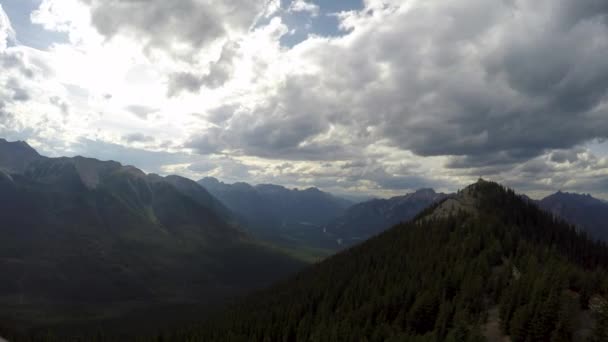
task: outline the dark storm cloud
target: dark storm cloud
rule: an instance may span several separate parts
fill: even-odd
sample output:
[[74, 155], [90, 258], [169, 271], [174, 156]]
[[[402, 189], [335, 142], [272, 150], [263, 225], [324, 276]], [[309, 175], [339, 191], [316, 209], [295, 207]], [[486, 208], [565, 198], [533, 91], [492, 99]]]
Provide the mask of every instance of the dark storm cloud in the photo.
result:
[[571, 27], [582, 21], [596, 18], [603, 21], [607, 24], [608, 15], [608, 3], [602, 0], [580, 0], [575, 2], [568, 1], [560, 2], [559, 9], [560, 20], [558, 21], [565, 27]]
[[456, 169], [460, 168], [481, 167], [494, 167], [499, 168], [502, 166], [509, 166], [517, 163], [523, 160], [527, 160], [537, 156], [540, 151], [533, 149], [523, 148], [521, 149], [513, 149], [506, 151], [502, 151], [487, 153], [479, 152], [481, 153], [462, 156], [454, 156], [450, 157], [446, 165], [447, 167]]
[[567, 150], [555, 151], [551, 153], [550, 158], [551, 161], [557, 163], [563, 163], [567, 162], [572, 163], [578, 161], [578, 154], [584, 151], [581, 149], [573, 149], [571, 150]]
[[[111, 38], [119, 34], [126, 34], [141, 40], [147, 49], [162, 49], [172, 54], [178, 54], [180, 58], [187, 60], [191, 58], [191, 54], [220, 38], [224, 37], [228, 31], [245, 30], [251, 26], [259, 13], [264, 9], [266, 2], [262, 1], [225, 0], [211, 1], [184, 0], [180, 1], [150, 0], [146, 1], [140, 0], [81, 0], [91, 7], [92, 22], [98, 32], [107, 37]], [[178, 47], [186, 50], [179, 51]]]

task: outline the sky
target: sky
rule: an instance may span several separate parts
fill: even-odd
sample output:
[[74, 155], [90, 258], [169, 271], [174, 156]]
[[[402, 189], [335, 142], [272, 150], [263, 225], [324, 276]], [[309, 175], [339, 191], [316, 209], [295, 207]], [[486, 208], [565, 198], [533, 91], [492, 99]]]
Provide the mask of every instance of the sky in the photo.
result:
[[47, 156], [79, 155], [115, 160], [160, 174], [179, 174], [196, 180], [209, 175], [227, 182], [273, 183], [298, 188], [314, 186], [339, 194], [393, 196], [424, 187], [454, 192], [481, 177], [503, 183], [536, 198], [561, 190], [608, 197], [608, 2], [595, 0], [468, 0], [452, 1], [430, 0], [273, 0], [261, 1], [239, 0], [0, 0], [0, 136], [9, 140], [24, 140]]

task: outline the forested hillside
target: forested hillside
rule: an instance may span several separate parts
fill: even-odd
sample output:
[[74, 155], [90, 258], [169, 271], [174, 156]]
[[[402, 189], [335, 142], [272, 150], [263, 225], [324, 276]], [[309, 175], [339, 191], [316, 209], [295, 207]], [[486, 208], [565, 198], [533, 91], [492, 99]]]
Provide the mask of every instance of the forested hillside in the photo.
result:
[[[174, 330], [169, 325], [162, 335], [151, 335], [140, 327], [138, 336], [119, 334], [108, 325], [99, 325], [97, 333], [59, 330], [25, 332], [13, 329], [20, 316], [7, 316], [0, 325], [0, 334], [14, 341], [195, 341], [499, 341], [508, 337], [513, 341], [605, 341], [608, 336], [608, 247], [603, 243], [593, 241], [577, 228], [540, 209], [532, 202], [497, 184], [481, 180], [423, 211], [411, 222], [400, 224], [365, 242], [314, 265], [289, 279], [239, 300], [210, 318], [203, 315], [210, 300], [245, 278], [263, 281], [294, 266], [248, 244], [226, 242], [244, 240], [221, 219], [226, 211], [199, 219], [201, 208], [221, 206], [186, 180], [141, 175], [137, 170], [119, 167], [96, 183], [96, 177], [82, 179], [82, 168], [73, 168], [74, 159], [44, 161], [22, 174], [1, 174], [5, 205], [12, 203], [14, 210], [4, 212], [3, 222], [28, 222], [28, 234], [41, 234], [35, 223], [39, 216], [54, 225], [52, 217], [74, 217], [87, 231], [75, 236], [68, 219], [53, 227], [60, 235], [45, 235], [48, 247], [33, 246], [27, 259], [19, 256], [20, 249], [9, 248], [25, 238], [22, 232], [11, 230], [3, 250], [15, 254], [2, 259], [20, 261], [30, 276], [19, 278], [19, 267], [4, 268], [13, 274], [2, 286], [17, 299], [25, 293], [28, 301], [40, 294], [52, 294], [62, 301], [73, 297], [153, 302], [160, 291], [173, 291], [173, 282], [156, 283], [150, 265], [176, 265], [183, 259], [184, 267], [170, 268], [172, 277], [201, 287], [186, 286], [188, 298], [198, 300], [198, 307], [168, 308], [165, 312], [168, 321], [179, 317], [193, 323], [190, 328]], [[118, 198], [113, 211], [122, 215], [131, 235], [113, 233], [111, 225], [102, 225], [99, 216], [112, 198]], [[155, 216], [157, 229], [170, 229], [170, 236], [191, 241], [179, 248], [173, 240], [161, 243], [136, 223]], [[68, 265], [71, 277], [84, 268], [98, 270], [72, 284], [61, 282], [55, 287], [24, 287], [17, 279], [32, 284], [35, 278], [45, 285], [62, 278], [61, 273]], [[111, 245], [91, 243], [108, 240], [89, 236], [100, 229], [105, 229], [111, 242], [129, 243], [130, 249], [107, 250]], [[133, 323], [154, 322], [163, 312], [143, 311]], [[211, 220], [200, 239], [193, 235], [195, 220]], [[132, 259], [129, 253], [143, 254], [147, 245], [156, 249], [152, 260]], [[196, 256], [198, 265], [216, 265], [199, 273], [185, 260]], [[56, 251], [70, 251], [58, 259], [49, 258], [49, 245]], [[39, 190], [40, 182], [62, 190], [56, 193]], [[26, 209], [35, 214], [23, 221], [13, 215], [24, 213]], [[148, 279], [153, 282], [139, 286], [128, 279]], [[36, 303], [38, 315], [53, 312]], [[46, 264], [25, 263], [33, 257], [40, 257]], [[70, 238], [79, 250], [59, 243]], [[108, 275], [113, 277], [113, 287], [102, 282]], [[53, 278], [44, 265], [61, 276]], [[204, 282], [191, 277], [198, 275], [207, 277]], [[74, 216], [56, 215], [67, 210]], [[87, 185], [95, 184], [95, 188], [84, 191]], [[94, 302], [97, 312], [102, 302]], [[123, 265], [117, 260], [132, 260]], [[51, 201], [59, 202], [47, 209]]]
[[513, 341], [605, 341], [608, 332], [606, 299], [608, 294], [608, 249], [605, 245], [593, 242], [569, 225], [540, 210], [532, 203], [523, 200], [512, 191], [493, 183], [480, 181], [450, 199], [423, 212], [414, 222], [398, 225], [385, 233], [316, 265], [290, 279], [253, 296], [212, 320], [193, 329], [163, 336], [164, 341], [480, 341], [510, 336]]
[[345, 248], [354, 244], [362, 242], [401, 222], [406, 222], [416, 217], [419, 213], [433, 204], [444, 199], [448, 195], [441, 193], [437, 193], [432, 189], [420, 189], [412, 193], [387, 199], [375, 199], [356, 204], [350, 207], [340, 216], [325, 226], [325, 230], [328, 235], [332, 237], [341, 248]]
[[0, 329], [10, 329], [12, 334], [44, 335], [47, 329], [66, 339], [75, 336], [88, 336], [98, 330], [129, 335], [155, 332], [160, 329], [195, 320], [230, 298], [267, 285], [303, 267], [303, 263], [258, 243], [231, 223], [227, 209], [195, 182], [176, 176], [165, 178], [114, 162], [80, 157], [70, 158], [43, 158], [24, 143], [0, 142], [0, 195]]

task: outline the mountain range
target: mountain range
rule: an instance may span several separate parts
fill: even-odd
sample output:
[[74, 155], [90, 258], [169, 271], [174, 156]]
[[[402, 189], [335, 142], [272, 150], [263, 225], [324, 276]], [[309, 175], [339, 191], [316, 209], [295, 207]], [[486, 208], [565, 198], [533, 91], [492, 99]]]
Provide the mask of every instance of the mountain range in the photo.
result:
[[546, 197], [539, 201], [539, 206], [544, 209], [576, 225], [582, 230], [586, 232], [593, 238], [608, 241], [608, 203], [604, 201], [594, 198], [588, 194], [584, 195], [559, 191], [552, 195]]
[[535, 203], [524, 200], [514, 192], [495, 183], [480, 181], [422, 211], [413, 221], [399, 224], [371, 239], [336, 255], [264, 291], [253, 294], [233, 307], [192, 329], [163, 336], [164, 341], [485, 341], [604, 341], [608, 334], [608, 277], [605, 270], [608, 265], [608, 247], [604, 244], [590, 240], [571, 225], [538, 208]]
[[326, 233], [334, 237], [339, 245], [348, 246], [365, 240], [401, 222], [407, 222], [431, 205], [444, 199], [448, 195], [441, 193], [437, 193], [432, 189], [421, 189], [416, 192], [387, 199], [375, 199], [353, 205], [346, 210], [343, 214], [326, 225], [324, 229]]
[[[430, 340], [463, 341], [492, 340], [585, 340], [602, 341], [608, 320], [608, 281], [604, 271], [608, 265], [608, 248], [600, 240], [606, 240], [606, 203], [588, 196], [558, 192], [537, 202], [499, 185], [482, 180], [452, 195], [425, 189], [388, 199], [377, 199], [355, 204], [315, 188], [301, 190], [272, 185], [226, 184], [209, 177], [196, 182], [183, 177], [148, 174], [132, 166], [82, 157], [45, 158], [24, 142], [0, 141], [0, 306], [0, 334], [16, 342], [34, 336], [41, 341], [85, 340], [100, 328], [96, 341], [132, 340], [137, 335], [147, 336], [164, 328], [175, 332], [158, 338], [163, 341], [284, 340]], [[184, 331], [177, 327], [188, 324], [194, 328]], [[58, 337], [48, 338], [47, 329]], [[312, 266], [301, 260], [316, 260]]]
[[289, 248], [306, 249], [313, 255], [328, 255], [335, 251], [336, 247], [335, 241], [323, 232], [323, 226], [340, 215], [353, 203], [349, 201], [314, 188], [302, 189], [288, 189], [281, 186], [269, 184], [251, 185], [243, 182], [228, 184], [221, 182], [214, 178], [208, 177], [197, 182], [223, 203], [241, 219], [242, 226], [247, 228], [250, 233], [256, 237]]
[[[226, 184], [208, 176], [198, 182], [229, 208], [236, 216], [241, 218], [241, 226], [246, 227], [257, 238], [281, 245], [289, 249], [307, 249], [309, 256], [322, 257], [361, 242], [384, 231], [397, 223], [409, 221], [419, 213], [434, 203], [441, 201], [453, 194], [438, 193], [431, 189], [420, 189], [411, 193], [386, 199], [373, 199], [356, 204], [313, 188], [304, 190], [288, 189], [281, 186], [268, 184], [253, 186], [243, 182], [231, 184]], [[525, 199], [579, 227], [593, 238], [608, 241], [608, 203], [590, 196], [570, 193], [557, 192], [540, 200], [533, 200], [524, 195], [520, 195]]]
[[[155, 329], [172, 321], [183, 320], [182, 316], [166, 316], [166, 312], [178, 308], [193, 308], [200, 315], [229, 298], [266, 285], [304, 267], [304, 263], [256, 241], [235, 225], [230, 211], [196, 182], [176, 176], [164, 177], [145, 173], [134, 167], [112, 162], [80, 157], [68, 158], [45, 158], [23, 142], [10, 143], [4, 140], [0, 144], [0, 229], [0, 322], [10, 322], [13, 329], [53, 329], [75, 331], [93, 328], [102, 322], [114, 322], [118, 328], [126, 317], [146, 316], [141, 328]], [[124, 329], [133, 330], [133, 318]]]

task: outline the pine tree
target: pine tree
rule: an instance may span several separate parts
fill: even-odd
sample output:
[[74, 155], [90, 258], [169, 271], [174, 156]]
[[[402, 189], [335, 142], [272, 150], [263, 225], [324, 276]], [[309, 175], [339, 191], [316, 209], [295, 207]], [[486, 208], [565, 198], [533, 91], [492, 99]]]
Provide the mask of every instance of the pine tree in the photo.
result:
[[608, 305], [605, 301], [597, 309], [596, 314], [595, 312], [596, 320], [595, 327], [594, 327], [592, 335], [590, 339], [593, 342], [601, 342], [608, 341]]

